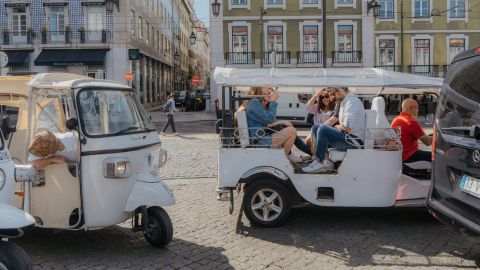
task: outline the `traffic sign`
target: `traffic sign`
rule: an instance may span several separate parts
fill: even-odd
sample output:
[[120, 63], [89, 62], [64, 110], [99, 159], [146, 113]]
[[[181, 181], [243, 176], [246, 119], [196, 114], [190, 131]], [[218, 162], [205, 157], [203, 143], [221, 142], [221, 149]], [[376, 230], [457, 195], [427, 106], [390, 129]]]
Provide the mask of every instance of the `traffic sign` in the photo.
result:
[[197, 75], [193, 77], [192, 79], [192, 83], [193, 85], [197, 85], [201, 82], [200, 81], [199, 75], [198, 77]]
[[8, 55], [2, 51], [0, 51], [0, 68], [5, 68], [7, 66], [9, 59], [8, 60]]
[[125, 75], [125, 80], [130, 81], [134, 80], [133, 79], [133, 76], [131, 72], [127, 72]]
[[128, 49], [128, 52], [129, 60], [139, 60], [140, 58], [140, 50], [138, 49]]

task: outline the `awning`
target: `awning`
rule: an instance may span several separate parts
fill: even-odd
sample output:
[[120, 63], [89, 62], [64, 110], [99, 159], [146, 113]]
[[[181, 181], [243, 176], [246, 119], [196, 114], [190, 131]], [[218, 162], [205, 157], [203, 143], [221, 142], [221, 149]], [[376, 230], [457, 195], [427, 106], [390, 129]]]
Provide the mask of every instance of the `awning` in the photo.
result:
[[4, 50], [6, 51], [2, 51], [7, 54], [8, 58], [8, 62], [7, 66], [13, 67], [13, 66], [17, 67], [18, 66], [25, 66], [29, 64], [26, 62], [29, 55], [34, 50]]
[[37, 58], [34, 62], [36, 66], [72, 66], [95, 65], [103, 65], [106, 53], [110, 49], [56, 49], [46, 50], [44, 49]]

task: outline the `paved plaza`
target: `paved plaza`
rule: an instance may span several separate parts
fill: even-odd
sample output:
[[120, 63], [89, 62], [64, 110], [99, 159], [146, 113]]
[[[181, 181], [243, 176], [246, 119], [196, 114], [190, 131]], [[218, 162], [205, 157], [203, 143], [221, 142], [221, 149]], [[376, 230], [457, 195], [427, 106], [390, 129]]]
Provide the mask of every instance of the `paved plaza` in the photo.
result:
[[[214, 121], [200, 119], [194, 122], [177, 122], [179, 136], [162, 136], [162, 142], [169, 152], [169, 160], [162, 172], [163, 176], [174, 192], [178, 204], [168, 208], [174, 227], [174, 236], [170, 245], [162, 250], [151, 247], [144, 239], [141, 233], [131, 233], [128, 223], [96, 231], [82, 232], [72, 232], [52, 230], [33, 230], [17, 241], [31, 256], [37, 269], [262, 269], [402, 269], [406, 268], [415, 269], [427, 268], [438, 269], [477, 269], [476, 260], [480, 255], [480, 246], [466, 241], [460, 234], [432, 218], [425, 209], [367, 209], [337, 208], [329, 209], [314, 207], [292, 209], [292, 214], [287, 224], [281, 228], [265, 229], [250, 226], [248, 220], [240, 214], [239, 209], [242, 193], [235, 196], [236, 207], [233, 215], [228, 215], [228, 202], [217, 201], [215, 190], [216, 184], [218, 137], [214, 133]], [[154, 119], [158, 128], [164, 119]]]

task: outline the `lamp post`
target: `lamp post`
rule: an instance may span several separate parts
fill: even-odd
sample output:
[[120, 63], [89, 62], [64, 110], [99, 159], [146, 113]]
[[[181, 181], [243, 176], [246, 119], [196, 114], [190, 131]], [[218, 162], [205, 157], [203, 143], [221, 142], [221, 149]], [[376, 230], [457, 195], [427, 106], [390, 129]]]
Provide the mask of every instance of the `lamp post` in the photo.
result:
[[215, 0], [215, 2], [211, 4], [212, 8], [213, 15], [216, 17], [219, 15], [220, 9], [220, 5], [222, 4], [218, 3], [218, 0]]
[[372, 0], [367, 3], [367, 15], [369, 14], [370, 10], [374, 9], [373, 10], [373, 15], [376, 19], [377, 18], [379, 17], [380, 9], [381, 5], [379, 4], [378, 4], [377, 0]]
[[[263, 28], [264, 25], [263, 20], [263, 16], [266, 15], [266, 10], [262, 7], [264, 6], [260, 6], [260, 67], [263, 68], [264, 57], [263, 46], [264, 37]], [[276, 62], [276, 59], [275, 60]]]

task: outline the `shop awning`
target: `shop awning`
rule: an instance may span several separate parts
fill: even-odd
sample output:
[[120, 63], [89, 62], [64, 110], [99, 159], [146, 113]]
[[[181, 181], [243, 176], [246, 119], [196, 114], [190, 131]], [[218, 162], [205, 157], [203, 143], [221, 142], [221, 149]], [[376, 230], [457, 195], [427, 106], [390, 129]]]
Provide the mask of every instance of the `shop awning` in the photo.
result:
[[27, 60], [29, 54], [34, 51], [32, 50], [5, 50], [4, 53], [6, 53], [8, 57], [8, 62], [7, 66], [13, 67], [14, 66], [24, 66], [28, 65]]
[[106, 52], [110, 49], [51, 49], [47, 50], [43, 50], [34, 62], [38, 66], [72, 66], [95, 65], [103, 65], [104, 63]]

